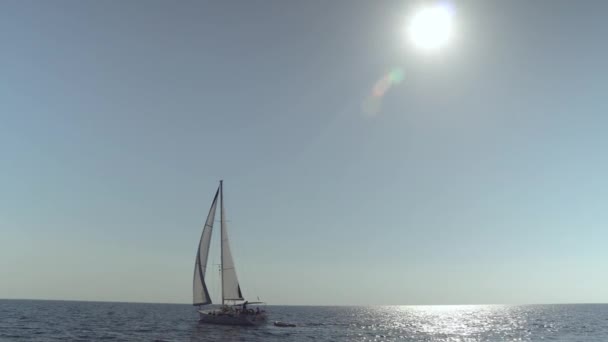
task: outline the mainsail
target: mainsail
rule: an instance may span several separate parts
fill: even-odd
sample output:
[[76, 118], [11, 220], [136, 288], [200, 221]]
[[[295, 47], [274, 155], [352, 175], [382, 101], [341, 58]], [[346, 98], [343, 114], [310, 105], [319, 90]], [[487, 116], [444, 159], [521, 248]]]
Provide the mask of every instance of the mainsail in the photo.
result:
[[235, 267], [231, 253], [228, 238], [225, 208], [223, 204], [223, 187], [222, 182], [220, 182], [221, 206], [221, 252], [222, 274], [222, 301], [229, 300], [243, 300], [243, 298], [238, 281]]
[[198, 249], [194, 268], [193, 287], [193, 305], [200, 305], [211, 304], [211, 298], [208, 292], [204, 279], [206, 270], [212, 231], [216, 211], [218, 196], [221, 188], [218, 188], [213, 201], [203, 230]]

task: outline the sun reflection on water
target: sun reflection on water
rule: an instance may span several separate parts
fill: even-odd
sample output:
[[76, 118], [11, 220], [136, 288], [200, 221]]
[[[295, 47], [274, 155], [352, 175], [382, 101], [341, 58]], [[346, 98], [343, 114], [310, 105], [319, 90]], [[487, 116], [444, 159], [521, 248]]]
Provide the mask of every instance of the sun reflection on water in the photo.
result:
[[393, 340], [420, 341], [469, 341], [492, 340], [526, 341], [531, 332], [527, 327], [526, 313], [516, 307], [496, 305], [447, 305], [445, 306], [392, 306], [378, 307], [371, 309], [375, 318], [371, 324], [363, 324], [359, 326], [359, 332], [356, 336], [364, 340], [387, 341]]

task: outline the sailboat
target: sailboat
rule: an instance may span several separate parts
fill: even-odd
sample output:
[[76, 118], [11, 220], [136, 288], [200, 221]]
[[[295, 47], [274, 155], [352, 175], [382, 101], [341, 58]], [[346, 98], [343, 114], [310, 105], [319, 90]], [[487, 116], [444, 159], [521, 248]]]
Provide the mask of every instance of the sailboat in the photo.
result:
[[[260, 302], [249, 302], [244, 299], [238, 280], [235, 266], [230, 249], [227, 230], [226, 217], [223, 198], [223, 180], [220, 184], [216, 192], [203, 229], [198, 248], [195, 263], [193, 279], [193, 305], [199, 306], [200, 322], [212, 324], [252, 326], [265, 323], [267, 318], [266, 312], [258, 307], [254, 309], [247, 305], [264, 304]], [[220, 309], [210, 310], [201, 310], [201, 306], [213, 304], [205, 282], [205, 276], [213, 227], [219, 197], [220, 208], [221, 262], [220, 268], [221, 276], [221, 291], [222, 305]]]

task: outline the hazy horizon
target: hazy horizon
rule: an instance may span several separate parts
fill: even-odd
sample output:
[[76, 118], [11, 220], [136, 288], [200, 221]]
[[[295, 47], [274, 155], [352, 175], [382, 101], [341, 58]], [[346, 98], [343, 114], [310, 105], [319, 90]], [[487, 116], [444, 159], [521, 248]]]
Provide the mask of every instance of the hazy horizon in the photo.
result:
[[[354, 307], [379, 306], [383, 307], [388, 306], [409, 307], [430, 306], [434, 306], [438, 307], [443, 306], [459, 306], [463, 307], [470, 306], [518, 306], [551, 305], [608, 305], [608, 303], [583, 302], [577, 303], [571, 303], [567, 302], [559, 303], [488, 303], [458, 304], [358, 304], [292, 304], [270, 303], [265, 302], [260, 305], [275, 306], [292, 306], [331, 307]], [[187, 303], [169, 302], [157, 302], [135, 301], [92, 300], [68, 299], [54, 299], [32, 298], [0, 298], [0, 300], [15, 301], [55, 301], [78, 302], [101, 303], [112, 303], [135, 304], [156, 304], [179, 305], [185, 305], [194, 306], [191, 302]], [[215, 305], [219, 305], [222, 303], [212, 303], [211, 306]]]
[[[430, 53], [413, 46], [404, 33], [407, 22], [420, 1], [137, 1], [7, 1], [3, 2], [0, 18], [1, 64], [0, 107], [0, 298], [31, 298], [186, 303], [192, 299], [192, 275], [198, 240], [219, 179], [223, 179], [231, 246], [243, 295], [273, 304], [381, 305], [385, 304], [608, 303], [608, 274], [603, 272], [608, 255], [608, 153], [606, 88], [608, 49], [605, 45], [607, 2], [534, 1], [465, 1], [452, 3], [454, 32], [446, 47]], [[217, 274], [209, 272], [209, 287], [217, 299]], [[209, 259], [212, 271], [219, 258], [215, 242]]]

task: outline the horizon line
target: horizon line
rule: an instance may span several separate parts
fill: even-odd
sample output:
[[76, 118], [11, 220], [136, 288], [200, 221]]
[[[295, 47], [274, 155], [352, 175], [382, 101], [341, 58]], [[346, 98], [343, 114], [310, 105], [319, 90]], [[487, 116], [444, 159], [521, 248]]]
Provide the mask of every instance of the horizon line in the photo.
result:
[[[606, 305], [608, 302], [557, 302], [553, 303], [503, 303], [449, 304], [273, 304], [265, 303], [265, 305], [272, 306], [299, 306], [322, 307], [350, 307], [391, 306], [409, 306], [413, 307], [422, 306], [510, 306], [555, 305]], [[183, 305], [196, 306], [189, 303], [163, 302], [126, 301], [108, 300], [97, 300], [75, 299], [55, 299], [33, 298], [0, 298], [0, 301], [4, 300], [21, 301], [46, 301], [69, 302], [111, 303], [132, 304], [150, 304], [173, 305]], [[213, 303], [209, 305], [222, 305]]]

